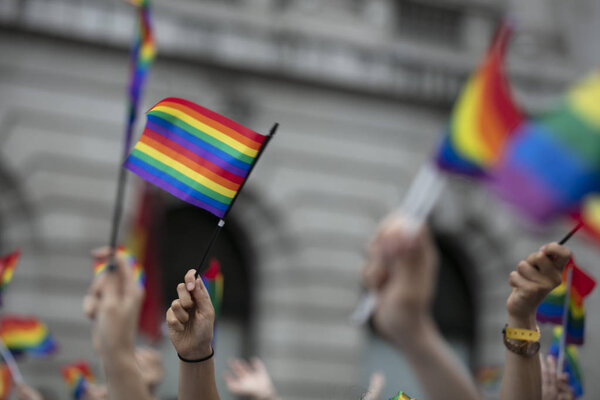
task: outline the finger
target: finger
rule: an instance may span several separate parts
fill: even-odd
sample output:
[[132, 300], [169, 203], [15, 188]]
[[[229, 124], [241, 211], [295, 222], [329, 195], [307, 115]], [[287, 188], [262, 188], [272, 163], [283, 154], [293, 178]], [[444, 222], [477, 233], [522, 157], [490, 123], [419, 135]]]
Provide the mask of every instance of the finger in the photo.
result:
[[533, 266], [539, 271], [543, 274], [546, 275], [556, 272], [554, 264], [552, 260], [542, 251], [537, 252], [533, 253], [528, 256], [527, 261], [529, 263]]
[[530, 262], [526, 261], [520, 261], [517, 265], [517, 272], [523, 277], [528, 280], [532, 282], [539, 282], [542, 278], [539, 272]]
[[196, 271], [195, 269], [189, 269], [184, 278], [185, 284], [186, 289], [190, 292], [191, 292], [195, 289]]
[[110, 255], [111, 251], [109, 246], [104, 246], [102, 247], [91, 250], [92, 259], [93, 258], [97, 260], [102, 260], [107, 259]]
[[172, 309], [170, 307], [167, 311], [166, 316], [166, 321], [169, 328], [174, 330], [178, 332], [180, 332], [184, 330], [184, 326], [176, 317]]
[[512, 271], [509, 275], [509, 282], [510, 286], [518, 289], [529, 290], [535, 290], [536, 284], [528, 280], [516, 271]]
[[196, 305], [199, 309], [203, 309], [207, 307], [207, 305], [212, 304], [207, 290], [202, 280], [199, 276], [195, 281], [195, 289], [191, 292], [194, 301]]
[[255, 357], [251, 359], [251, 365], [252, 369], [258, 372], [265, 373], [263, 374], [268, 374], [265, 366], [261, 360], [259, 358]]
[[184, 309], [189, 310], [194, 306], [194, 303], [191, 296], [184, 283], [181, 283], [177, 285], [177, 291], [179, 299]]
[[230, 360], [229, 365], [231, 370], [240, 378], [244, 377], [250, 373], [248, 366], [245, 361], [238, 359], [232, 359], [234, 360]]
[[173, 301], [170, 308], [177, 319], [177, 320], [183, 324], [187, 323], [189, 320], [189, 313], [183, 307], [180, 300], [178, 299]]
[[552, 242], [542, 247], [542, 251], [553, 261], [555, 268], [562, 270], [566, 265], [571, 258], [572, 257], [572, 253], [570, 249], [555, 242]]

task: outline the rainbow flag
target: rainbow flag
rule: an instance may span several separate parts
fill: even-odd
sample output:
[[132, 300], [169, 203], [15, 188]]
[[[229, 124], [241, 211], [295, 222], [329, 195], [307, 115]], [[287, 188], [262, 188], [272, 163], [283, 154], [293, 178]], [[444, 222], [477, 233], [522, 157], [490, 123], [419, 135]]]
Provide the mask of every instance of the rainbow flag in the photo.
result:
[[79, 361], [72, 364], [63, 366], [61, 370], [63, 378], [74, 400], [78, 400], [82, 399], [87, 389], [87, 385], [96, 381], [87, 362], [83, 361]]
[[470, 77], [456, 102], [448, 124], [447, 131], [438, 147], [435, 157], [436, 163], [440, 168], [456, 173], [477, 177], [485, 177], [498, 162], [502, 155], [507, 142], [514, 130], [523, 121], [523, 116], [513, 101], [503, 67], [506, 48], [511, 35], [511, 28], [506, 24], [502, 24], [484, 59], [474, 74]]
[[224, 279], [220, 269], [220, 264], [218, 260], [212, 259], [210, 262], [209, 268], [202, 274], [202, 279], [204, 284], [207, 289], [215, 311], [215, 319], [217, 319], [220, 314], [224, 289]]
[[130, 0], [129, 2], [136, 6], [137, 16], [137, 31], [131, 51], [130, 60], [130, 77], [128, 89], [128, 117], [125, 140], [124, 157], [129, 153], [134, 125], [137, 118], [137, 112], [142, 90], [148, 74], [149, 70], [156, 55], [156, 48], [151, 21], [150, 0]]
[[46, 325], [38, 319], [34, 317], [26, 317], [15, 315], [3, 315], [0, 320], [0, 338], [8, 349], [15, 355], [28, 354], [34, 356], [43, 356], [48, 355], [56, 351], [57, 346]]
[[[567, 345], [565, 349], [565, 364], [564, 371], [569, 374], [568, 382], [571, 387], [576, 398], [583, 395], [583, 383], [582, 376], [578, 361], [578, 348], [574, 345]], [[560, 346], [560, 339], [562, 331], [562, 327], [558, 326], [553, 329], [553, 340], [548, 353], [558, 359], [558, 357]]]
[[18, 248], [17, 250], [4, 256], [5, 257], [0, 258], [0, 305], [2, 298], [1, 296], [12, 279], [17, 264], [20, 257], [20, 251]]
[[[136, 258], [123, 246], [119, 246], [117, 249], [117, 253], [125, 256], [129, 264], [133, 270], [135, 278], [138, 283], [141, 287], [145, 287], [145, 273], [143, 268], [141, 264], [137, 262]], [[94, 276], [96, 277], [105, 272], [107, 266], [107, 262], [103, 261], [97, 261], [94, 266]]]
[[9, 368], [5, 363], [0, 366], [0, 400], [4, 400], [9, 399], [12, 389], [13, 385], [13, 381], [11, 373]]
[[484, 366], [480, 367], [476, 370], [475, 377], [477, 382], [483, 389], [488, 390], [494, 390], [499, 388], [502, 379], [502, 375], [503, 371], [502, 366]]
[[390, 398], [390, 400], [416, 400], [405, 393], [403, 392], [398, 392], [397, 394]]
[[600, 194], [592, 194], [585, 198], [581, 207], [573, 216], [577, 221], [582, 223], [584, 231], [585, 231], [594, 239], [600, 243]]
[[266, 137], [255, 132], [225, 117], [191, 102], [180, 98], [166, 98], [150, 109], [147, 113], [147, 124], [140, 139], [125, 162], [125, 167], [146, 180], [158, 186], [185, 201], [208, 211], [223, 219], [246, 177]]
[[513, 204], [524, 213], [540, 221], [545, 221], [557, 216], [576, 213], [580, 208], [586, 196], [600, 192], [600, 72], [599, 70], [573, 87], [555, 109], [522, 124], [516, 131], [506, 149], [502, 160], [494, 171], [493, 178], [493, 186], [499, 195]]
[[567, 319], [567, 334], [566, 343], [582, 345], [584, 341], [585, 310], [583, 300], [594, 288], [596, 283], [593, 278], [575, 264], [572, 258], [569, 263], [563, 270], [563, 282], [549, 294], [538, 308], [537, 313], [537, 320], [541, 323], [549, 323], [561, 325], [564, 312], [567, 269], [572, 268], [573, 270]]

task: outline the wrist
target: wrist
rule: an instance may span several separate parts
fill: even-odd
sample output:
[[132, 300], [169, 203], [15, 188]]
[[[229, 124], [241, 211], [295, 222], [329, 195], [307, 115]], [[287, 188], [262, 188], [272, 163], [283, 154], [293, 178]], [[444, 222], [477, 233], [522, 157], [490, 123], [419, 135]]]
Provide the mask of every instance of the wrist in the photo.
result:
[[213, 349], [211, 343], [206, 344], [202, 344], [195, 348], [183, 352], [177, 351], [179, 356], [189, 360], [195, 360], [204, 359], [211, 356]]
[[406, 350], [425, 347], [430, 342], [437, 330], [436, 325], [429, 313], [415, 314], [410, 320], [410, 323], [405, 324], [405, 328], [397, 331], [391, 339], [394, 345], [395, 345], [401, 349]]
[[511, 328], [518, 328], [522, 329], [535, 330], [537, 329], [537, 325], [536, 321], [535, 314], [521, 316], [511, 315], [509, 312], [507, 324]]

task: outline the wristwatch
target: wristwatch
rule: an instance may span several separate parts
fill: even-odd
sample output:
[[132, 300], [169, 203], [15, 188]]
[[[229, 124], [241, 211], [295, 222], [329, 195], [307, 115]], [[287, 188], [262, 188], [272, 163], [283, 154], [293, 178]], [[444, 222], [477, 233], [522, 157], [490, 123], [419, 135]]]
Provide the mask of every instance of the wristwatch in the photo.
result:
[[504, 344], [508, 350], [516, 354], [529, 358], [537, 354], [540, 348], [539, 338], [540, 340], [540, 330], [538, 326], [535, 331], [533, 330], [514, 328], [509, 328], [507, 323], [502, 331]]

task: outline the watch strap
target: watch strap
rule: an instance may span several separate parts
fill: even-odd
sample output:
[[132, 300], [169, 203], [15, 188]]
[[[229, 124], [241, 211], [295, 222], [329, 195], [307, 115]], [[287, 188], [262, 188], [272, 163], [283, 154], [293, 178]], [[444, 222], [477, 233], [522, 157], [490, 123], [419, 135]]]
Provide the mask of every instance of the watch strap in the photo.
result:
[[504, 329], [504, 334], [507, 339], [527, 341], [528, 342], [535, 342], [539, 341], [540, 337], [540, 330], [538, 326], [536, 330], [523, 329], [519, 328], [509, 328], [507, 324]]

